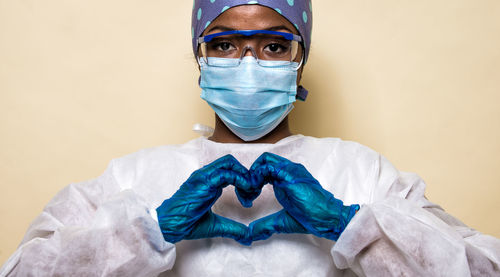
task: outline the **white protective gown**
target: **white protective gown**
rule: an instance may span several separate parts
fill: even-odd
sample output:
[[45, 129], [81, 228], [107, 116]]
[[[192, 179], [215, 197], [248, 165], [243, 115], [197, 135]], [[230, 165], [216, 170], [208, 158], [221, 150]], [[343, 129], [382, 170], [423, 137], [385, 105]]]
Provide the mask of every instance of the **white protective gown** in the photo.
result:
[[[321, 139], [297, 135], [283, 139], [275, 144], [220, 144], [201, 138], [176, 146], [164, 146], [144, 150], [112, 161], [103, 175], [91, 181], [70, 185], [60, 192], [45, 208], [41, 215], [34, 220], [18, 249], [2, 268], [0, 276], [159, 276], [348, 276], [500, 276], [500, 240], [469, 228], [443, 211], [440, 207], [427, 201], [424, 196], [425, 184], [417, 175], [399, 172], [381, 155], [359, 144], [332, 138]], [[250, 247], [241, 245], [231, 239], [221, 238], [182, 241], [174, 245], [164, 241], [157, 223], [155, 210], [163, 201], [171, 196], [192, 172], [226, 154], [232, 154], [247, 168], [265, 151], [280, 155], [295, 162], [302, 163], [323, 186], [346, 204], [360, 203], [362, 207], [337, 242], [302, 234], [275, 234], [269, 240], [254, 242]], [[213, 209], [216, 213], [239, 221], [245, 224], [281, 209], [273, 194], [272, 186], [267, 185], [251, 209], [242, 208], [235, 195], [233, 187], [227, 187]]]

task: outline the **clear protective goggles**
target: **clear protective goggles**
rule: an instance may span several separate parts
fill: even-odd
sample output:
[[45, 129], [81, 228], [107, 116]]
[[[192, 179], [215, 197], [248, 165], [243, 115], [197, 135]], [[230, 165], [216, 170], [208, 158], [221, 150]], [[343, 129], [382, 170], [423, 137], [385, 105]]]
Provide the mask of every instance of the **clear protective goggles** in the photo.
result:
[[291, 64], [297, 64], [297, 69], [301, 66], [303, 59], [300, 46], [302, 41], [301, 36], [290, 33], [266, 30], [232, 30], [208, 35], [198, 38], [199, 52], [200, 57], [207, 64], [211, 66], [219, 66], [212, 58], [217, 58], [234, 59], [235, 62], [224, 65], [227, 66], [239, 66], [243, 57], [245, 57], [249, 51], [256, 59], [260, 65], [265, 67], [272, 63], [266, 61], [281, 61], [280, 65]]

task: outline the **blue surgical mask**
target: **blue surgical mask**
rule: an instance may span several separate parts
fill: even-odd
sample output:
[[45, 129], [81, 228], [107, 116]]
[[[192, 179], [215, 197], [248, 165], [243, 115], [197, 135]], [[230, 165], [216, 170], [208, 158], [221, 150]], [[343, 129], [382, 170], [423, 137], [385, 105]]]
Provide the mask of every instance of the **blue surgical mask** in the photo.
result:
[[[293, 108], [292, 103], [296, 101], [297, 87], [297, 73], [298, 63], [275, 61], [258, 61], [252, 56], [247, 56], [241, 59], [211, 58], [209, 66], [201, 57], [199, 60], [201, 71], [200, 87], [202, 88], [201, 98], [207, 102], [231, 131], [245, 141], [257, 140], [270, 132], [280, 124]], [[234, 66], [235, 62], [240, 64]]]

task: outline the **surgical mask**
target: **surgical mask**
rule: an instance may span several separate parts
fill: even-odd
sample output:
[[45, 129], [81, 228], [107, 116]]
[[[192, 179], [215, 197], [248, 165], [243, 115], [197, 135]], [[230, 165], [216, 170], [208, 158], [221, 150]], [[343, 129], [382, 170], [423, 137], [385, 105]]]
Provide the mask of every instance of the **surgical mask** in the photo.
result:
[[203, 59], [199, 59], [201, 71], [200, 87], [202, 88], [201, 98], [207, 102], [231, 131], [245, 141], [257, 140], [270, 132], [280, 124], [293, 108], [292, 103], [296, 101], [297, 87], [297, 69], [301, 66], [295, 62], [271, 61], [257, 60], [252, 56], [246, 56], [241, 59], [215, 58], [210, 58], [209, 65]]

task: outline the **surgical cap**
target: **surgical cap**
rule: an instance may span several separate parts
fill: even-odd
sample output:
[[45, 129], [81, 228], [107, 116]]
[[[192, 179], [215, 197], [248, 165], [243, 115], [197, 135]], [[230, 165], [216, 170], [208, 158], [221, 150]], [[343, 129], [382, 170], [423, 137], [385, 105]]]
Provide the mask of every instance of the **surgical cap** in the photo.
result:
[[196, 57], [198, 50], [197, 38], [199, 38], [212, 21], [216, 19], [221, 14], [228, 9], [237, 6], [248, 4], [257, 4], [271, 8], [275, 10], [291, 22], [297, 29], [304, 40], [305, 56], [305, 61], [307, 60], [311, 42], [312, 20], [312, 5], [311, 0], [261, 0], [257, 1], [241, 0], [194, 0], [192, 16], [192, 25], [193, 51]]

